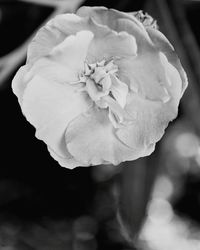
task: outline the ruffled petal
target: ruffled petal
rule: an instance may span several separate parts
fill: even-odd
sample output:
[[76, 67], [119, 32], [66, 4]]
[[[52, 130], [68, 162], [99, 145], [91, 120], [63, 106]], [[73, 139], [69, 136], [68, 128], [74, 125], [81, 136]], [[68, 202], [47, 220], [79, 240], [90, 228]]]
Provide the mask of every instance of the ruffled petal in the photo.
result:
[[180, 75], [182, 82], [182, 94], [183, 94], [188, 84], [188, 81], [187, 76], [182, 66], [178, 57], [173, 48], [173, 47], [164, 35], [159, 31], [155, 29], [149, 28], [146, 29], [156, 49], [164, 53], [167, 58], [167, 59], [171, 65], [172, 65], [176, 68]]
[[64, 40], [66, 36], [62, 32], [57, 29], [53, 27], [49, 26], [46, 25], [40, 29], [39, 30], [36, 35], [33, 39], [28, 47], [27, 56], [27, 63], [32, 63], [44, 56], [48, 55], [48, 54], [53, 48]]
[[[36, 61], [38, 59], [49, 54], [49, 52], [60, 44], [63, 44], [63, 42], [67, 37], [71, 35], [75, 35], [77, 32], [85, 30], [85, 23], [82, 19], [81, 21], [79, 17], [74, 14], [61, 14], [63, 15], [58, 15], [53, 19], [48, 22], [45, 26], [40, 29], [39, 30], [34, 38], [28, 47], [27, 56], [27, 61], [28, 63], [32, 63]], [[64, 29], [58, 27], [63, 27], [62, 22], [66, 22], [65, 23]], [[78, 26], [77, 18], [80, 20], [79, 24]], [[70, 40], [67, 40], [69, 44]], [[72, 41], [72, 36], [71, 39]]]
[[121, 59], [116, 62], [119, 68], [118, 73], [123, 82], [129, 80], [126, 82], [129, 86], [131, 90], [137, 93], [144, 98], [149, 100], [165, 102], [169, 101], [170, 97], [167, 89], [169, 82], [167, 81], [165, 72], [160, 58], [160, 54], [156, 51], [152, 52], [147, 51], [145, 54], [139, 54], [136, 58], [132, 59]]
[[148, 51], [150, 51], [153, 49], [153, 45], [151, 40], [147, 33], [142, 24], [142, 28], [137, 26], [134, 26], [132, 20], [127, 19], [125, 18], [121, 18], [116, 21], [117, 25], [117, 30], [120, 31], [124, 31], [131, 35], [135, 37], [136, 42], [138, 50], [138, 54]]
[[183, 94], [183, 87], [184, 83], [182, 82], [181, 75], [180, 75], [178, 70], [170, 63], [169, 62], [167, 58], [164, 54], [160, 52], [160, 57], [162, 65], [164, 69], [165, 75], [166, 78], [169, 83], [166, 87], [167, 90], [171, 98], [171, 100], [169, 103], [169, 107], [172, 106], [171, 108], [175, 110], [177, 110], [179, 103], [180, 100]]
[[[27, 62], [30, 63], [34, 62], [38, 59], [49, 54], [49, 53], [53, 48], [61, 43], [65, 40], [67, 36], [71, 35], [75, 35], [78, 31], [84, 30], [83, 20], [75, 14], [71, 14], [67, 13], [68, 14], [64, 14], [58, 15], [54, 18], [49, 21], [45, 26], [40, 29], [39, 30], [33, 39], [28, 47], [27, 56]], [[58, 27], [63, 27], [63, 21], [65, 25], [63, 30]]]
[[27, 81], [31, 79], [34, 75], [39, 75], [51, 81], [57, 81], [60, 83], [67, 83], [79, 80], [79, 73], [83, 70], [84, 66], [84, 62], [87, 54], [89, 45], [93, 38], [93, 34], [89, 31], [81, 31], [74, 35], [68, 36], [64, 41], [55, 47], [49, 52], [48, 56], [43, 57], [37, 60], [29, 71], [26, 77]]
[[61, 157], [66, 157], [67, 152], [64, 137], [65, 130], [70, 121], [89, 108], [91, 104], [91, 100], [82, 92], [75, 92], [73, 87], [67, 84], [63, 85], [52, 81], [48, 81], [40, 76], [36, 75], [29, 83], [24, 93], [22, 106], [22, 110], [27, 119], [31, 124], [35, 126], [36, 130], [36, 137], [42, 140], [54, 151]]
[[126, 84], [119, 80], [116, 76], [112, 75], [111, 76], [112, 82], [111, 89], [110, 89], [113, 95], [116, 100], [120, 105], [123, 109], [126, 103], [126, 99], [128, 92], [128, 88], [127, 84]]
[[38, 59], [29, 70], [25, 76], [25, 81], [27, 82], [31, 80], [35, 75], [38, 75], [50, 81], [56, 81], [59, 83], [64, 84], [77, 81], [79, 80], [78, 74], [77, 70], [70, 69], [70, 68], [65, 66], [65, 65], [55, 61], [47, 57], [43, 57], [43, 58]]
[[91, 42], [93, 39], [94, 35], [91, 31], [87, 30], [88, 31], [85, 30], [78, 32], [77, 31], [76, 35], [71, 35], [67, 37], [64, 41], [52, 49], [50, 53], [50, 57], [54, 60], [77, 72], [79, 72], [84, 69], [84, 63], [88, 52], [89, 46]]
[[62, 157], [57, 154], [49, 147], [48, 146], [48, 150], [51, 156], [63, 167], [65, 167], [69, 169], [74, 169], [72, 168], [83, 166], [81, 167], [86, 166], [74, 159], [74, 157], [70, 156], [70, 158], [67, 154], [67, 157]]
[[75, 14], [67, 13], [65, 14], [63, 14], [57, 15], [47, 23], [47, 26], [56, 29], [62, 33], [66, 36], [72, 35], [82, 30], [86, 30], [88, 19], [84, 19]]
[[119, 30], [118, 23], [117, 21], [120, 19], [126, 19], [131, 21], [132, 23], [133, 29], [134, 27], [137, 31], [138, 28], [142, 30], [144, 33], [144, 37], [146, 34], [144, 26], [131, 14], [127, 13], [113, 9], [109, 9], [105, 7], [90, 7], [84, 6], [80, 8], [79, 8], [76, 14], [82, 17], [90, 17], [92, 18], [99, 24], [107, 26], [113, 30], [117, 31], [118, 32], [122, 30]]
[[137, 45], [134, 37], [128, 34], [127, 32], [123, 32], [117, 33], [109, 31], [105, 32], [103, 28], [98, 30], [98, 36], [96, 35], [93, 40], [93, 41], [90, 46], [87, 57], [88, 62], [92, 63], [98, 61], [102, 61], [100, 60], [106, 59], [122, 57], [135, 57], [137, 53]]
[[[176, 68], [169, 63], [166, 57], [163, 53], [159, 53], [160, 61], [161, 66], [155, 68], [162, 67], [166, 83], [165, 87], [170, 98], [167, 102], [160, 102], [151, 100], [151, 98], [146, 98], [142, 95], [137, 95], [141, 91], [129, 93], [127, 103], [124, 110], [134, 118], [131, 124], [125, 128], [119, 128], [116, 133], [120, 140], [122, 140], [124, 143], [133, 148], [145, 148], [155, 144], [163, 136], [165, 128], [168, 126], [169, 121], [172, 121], [177, 115], [179, 102], [182, 94], [182, 81], [180, 77], [179, 73]], [[156, 86], [151, 87], [157, 91]], [[144, 155], [146, 154], [144, 150]]]
[[116, 134], [121, 141], [125, 144], [130, 147], [134, 150], [140, 149], [142, 153], [141, 157], [146, 155], [146, 149], [152, 146], [159, 140], [160, 140], [164, 133], [165, 128], [167, 127], [169, 122], [175, 118], [177, 114], [177, 109], [171, 107], [168, 103], [166, 104], [146, 100], [140, 97], [136, 94], [133, 93], [129, 95], [129, 99], [128, 101], [129, 105], [127, 105], [125, 109], [127, 113], [128, 113], [133, 117], [135, 117], [130, 125], [123, 127], [119, 128], [116, 132]]
[[94, 82], [95, 81], [89, 78], [88, 80], [87, 78], [85, 89], [89, 95], [92, 100], [96, 102], [96, 101], [100, 101], [101, 97], [105, 96], [107, 93], [102, 92], [104, 91], [100, 91], [96, 85], [96, 83]]
[[118, 140], [115, 135], [113, 127], [108, 117], [107, 111], [97, 108], [93, 108], [87, 114], [83, 114], [78, 117], [71, 122], [68, 127], [66, 131], [66, 142], [67, 148], [71, 155], [80, 162], [85, 165], [96, 165], [104, 163], [102, 162], [111, 163], [116, 165], [123, 161], [137, 159], [135, 158], [139, 157], [137, 148], [133, 150]]
[[[163, 53], [159, 53], [160, 61], [162, 67], [165, 75], [166, 81], [166, 88], [170, 97], [170, 98], [166, 103], [164, 102], [151, 101], [133, 92], [128, 94], [127, 105], [125, 106], [125, 110], [133, 119], [131, 124], [125, 128], [119, 128], [116, 133], [120, 140], [121, 140], [130, 147], [135, 148], [147, 148], [151, 145], [154, 145], [163, 136], [165, 128], [168, 126], [169, 121], [172, 121], [177, 115], [179, 102], [182, 94], [182, 81], [179, 73], [176, 68], [169, 63], [166, 57]], [[146, 154], [144, 149], [144, 155]]]
[[132, 14], [130, 14], [112, 9], [108, 9], [104, 7], [87, 7], [83, 6], [77, 11], [77, 15], [81, 16], [82, 17], [90, 17], [94, 20], [99, 24], [107, 26], [111, 29], [116, 31], [119, 32], [124, 31], [131, 35], [136, 39], [137, 45], [139, 48], [139, 50], [144, 48], [148, 46], [148, 47], [152, 46], [152, 43], [144, 27], [141, 22], [136, 19]]
[[73, 34], [82, 30], [89, 30], [94, 34], [94, 38], [90, 46], [89, 53], [87, 57], [88, 62], [91, 63], [105, 59], [113, 57], [123, 56], [135, 56], [137, 52], [137, 47], [136, 42], [134, 37], [129, 35], [127, 32], [123, 32], [118, 33], [110, 29], [110, 28], [97, 23], [91, 18], [87, 16], [85, 17], [81, 17], [74, 15], [73, 18], [76, 22], [70, 20], [71, 18], [69, 14], [65, 14], [63, 15], [59, 15], [54, 18], [49, 24], [50, 25], [57, 29], [61, 32], [67, 35], [73, 31]]
[[110, 117], [112, 122], [114, 120], [111, 118], [116, 118], [115, 119], [117, 123], [114, 122], [113, 125], [115, 127], [119, 126], [121, 123], [126, 124], [124, 123], [129, 123], [131, 120], [131, 118], [127, 112], [120, 106], [118, 102], [114, 100], [111, 96], [106, 96], [102, 98], [107, 104], [111, 113], [109, 113], [109, 116], [113, 114], [114, 114], [114, 117], [112, 116]]
[[24, 92], [25, 89], [27, 85], [27, 83], [24, 79], [24, 78], [27, 73], [27, 67], [28, 69], [27, 65], [25, 65], [21, 67], [20, 68], [16, 74], [12, 81], [12, 88], [14, 93], [18, 98], [18, 100], [21, 106], [22, 103], [22, 99]]

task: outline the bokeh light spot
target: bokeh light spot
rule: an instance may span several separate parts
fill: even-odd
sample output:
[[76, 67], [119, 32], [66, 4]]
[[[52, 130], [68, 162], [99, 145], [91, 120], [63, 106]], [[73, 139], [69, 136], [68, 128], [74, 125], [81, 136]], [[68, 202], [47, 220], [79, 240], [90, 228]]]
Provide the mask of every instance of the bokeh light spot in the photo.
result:
[[199, 146], [199, 141], [198, 137], [194, 134], [190, 132], [186, 132], [188, 133], [183, 133], [178, 136], [177, 137], [175, 143], [175, 147], [178, 153], [181, 157], [190, 158], [188, 157], [193, 157], [197, 154]]

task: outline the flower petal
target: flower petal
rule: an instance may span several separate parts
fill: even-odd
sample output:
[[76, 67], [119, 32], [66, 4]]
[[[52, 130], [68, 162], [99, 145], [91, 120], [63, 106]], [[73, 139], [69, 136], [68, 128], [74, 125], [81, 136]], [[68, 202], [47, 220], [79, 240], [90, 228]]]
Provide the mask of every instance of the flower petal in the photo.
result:
[[96, 102], [96, 101], [100, 101], [101, 97], [105, 96], [108, 93], [104, 93], [104, 92], [99, 90], [96, 84], [93, 79], [88, 78], [86, 82], [85, 90], [86, 90], [92, 100]]
[[145, 52], [149, 50], [152, 50], [153, 46], [152, 42], [148, 34], [141, 23], [142, 27], [134, 26], [132, 20], [127, 19], [125, 18], [121, 18], [116, 21], [117, 25], [117, 30], [120, 31], [124, 31], [131, 35], [135, 37], [136, 42], [138, 50], [138, 54], [141, 53]]
[[32, 76], [39, 75], [46, 78], [46, 79], [53, 80], [57, 81], [61, 83], [67, 83], [79, 80], [78, 74], [84, 69], [84, 63], [88, 50], [89, 44], [93, 38], [93, 34], [89, 31], [81, 31], [74, 35], [68, 36], [65, 40], [50, 51], [48, 55], [37, 60], [29, 71], [27, 75], [27, 82]]
[[94, 34], [94, 38], [90, 46], [89, 53], [87, 59], [89, 63], [93, 63], [97, 61], [100, 61], [106, 58], [110, 58], [113, 56], [117, 57], [118, 56], [135, 56], [137, 51], [137, 46], [134, 37], [129, 35], [127, 32], [122, 32], [118, 33], [105, 26], [103, 26], [97, 23], [91, 18], [87, 16], [85, 17], [81, 17], [74, 15], [73, 18], [76, 22], [70, 20], [69, 14], [65, 14], [63, 15], [59, 15], [52, 20], [49, 24], [56, 28], [67, 35], [73, 31], [73, 34], [82, 30], [89, 30]]
[[49, 147], [48, 146], [48, 150], [51, 156], [63, 167], [65, 167], [69, 169], [74, 169], [72, 168], [83, 166], [87, 166], [85, 165], [84, 165], [79, 162], [72, 157], [73, 156], [62, 157], [57, 154]]
[[65, 13], [67, 14], [61, 14], [57, 15], [47, 23], [47, 26], [58, 30], [66, 36], [68, 36], [76, 33], [82, 30], [86, 30], [86, 24], [88, 20], [82, 18], [75, 14], [69, 13]]
[[144, 27], [141, 22], [136, 19], [132, 14], [130, 14], [112, 9], [108, 9], [104, 7], [87, 7], [83, 6], [77, 11], [77, 15], [81, 16], [82, 17], [90, 17], [94, 20], [99, 24], [107, 26], [111, 29], [116, 31], [119, 32], [124, 31], [133, 36], [136, 40], [137, 44], [139, 47], [139, 49], [145, 46], [145, 48], [147, 44], [151, 45], [151, 41]]
[[77, 72], [79, 72], [84, 69], [84, 62], [87, 55], [89, 46], [94, 36], [92, 32], [87, 30], [82, 30], [84, 31], [77, 32], [76, 35], [72, 35], [68, 36], [65, 40], [54, 48], [52, 50], [50, 53], [50, 57], [54, 60]]
[[117, 21], [120, 19], [126, 19], [131, 21], [132, 23], [133, 29], [134, 27], [137, 31], [137, 28], [141, 29], [144, 33], [144, 37], [146, 34], [145, 29], [143, 25], [131, 14], [120, 11], [113, 9], [109, 9], [105, 7], [90, 7], [84, 6], [80, 8], [79, 8], [76, 14], [82, 17], [90, 17], [92, 18], [99, 24], [107, 26], [113, 30], [117, 31], [118, 32], [122, 30], [119, 30], [118, 23]]
[[[112, 116], [108, 118], [111, 118], [111, 122], [113, 122], [113, 119], [115, 116], [115, 119], [118, 124], [117, 125], [114, 121], [113, 126], [116, 127], [116, 125], [120, 126], [120, 124], [125, 124], [131, 122], [132, 119], [131, 118], [129, 114], [120, 106], [118, 102], [114, 100], [111, 96], [106, 96], [102, 98], [107, 104], [109, 108], [109, 117], [110, 115]], [[112, 114], [114, 114], [114, 116], [113, 118]]]
[[139, 157], [137, 148], [133, 150], [118, 140], [115, 135], [113, 127], [108, 117], [107, 111], [96, 108], [92, 108], [87, 114], [83, 114], [78, 117], [71, 122], [68, 127], [66, 131], [66, 142], [67, 148], [71, 155], [76, 159], [83, 164], [88, 165], [95, 165], [102, 164], [102, 162], [108, 162], [116, 165], [123, 161], [137, 159], [135, 158]]
[[90, 107], [91, 103], [90, 99], [82, 92], [75, 92], [73, 88], [69, 84], [64, 85], [51, 81], [51, 82], [39, 76], [35, 76], [29, 83], [26, 89], [23, 97], [22, 110], [25, 115], [27, 119], [31, 124], [35, 126], [36, 130], [36, 137], [42, 140], [55, 151], [58, 155], [62, 157], [66, 157], [67, 150], [65, 145], [64, 136], [65, 130], [69, 122], [83, 112], [84, 112]]
[[49, 26], [45, 26], [40, 29], [39, 30], [36, 35], [33, 39], [28, 47], [27, 56], [27, 63], [31, 63], [34, 62], [40, 58], [47, 55], [53, 48], [64, 40], [66, 36], [61, 32], [57, 29], [53, 27]]
[[90, 46], [89, 53], [87, 57], [87, 60], [91, 63], [105, 59], [115, 58], [122, 57], [135, 57], [137, 53], [137, 47], [136, 42], [134, 37], [130, 35], [126, 32], [114, 33], [116, 32], [107, 31], [102, 28], [101, 33], [99, 28], [98, 32], [99, 34], [94, 37], [93, 41]]
[[162, 65], [164, 69], [166, 78], [169, 83], [166, 87], [167, 90], [171, 97], [171, 101], [169, 104], [170, 107], [173, 103], [173, 107], [171, 107], [171, 108], [176, 110], [178, 107], [178, 105], [183, 93], [183, 87], [184, 83], [182, 81], [181, 76], [176, 68], [170, 63], [169, 62], [167, 58], [164, 54], [160, 52], [160, 57]]
[[24, 79], [24, 78], [27, 73], [27, 67], [28, 69], [27, 65], [23, 65], [25, 66], [20, 67], [12, 81], [12, 88], [14, 93], [18, 98], [18, 100], [21, 106], [22, 100], [22, 96], [23, 98], [24, 91], [27, 85], [27, 83]]
[[126, 84], [119, 80], [116, 76], [112, 75], [111, 74], [112, 83], [111, 87], [111, 91], [113, 95], [116, 100], [120, 105], [123, 109], [126, 103], [126, 99], [128, 92], [128, 88], [127, 84]]
[[[51, 50], [56, 46], [62, 42], [63, 42], [66, 37], [73, 34], [73, 35], [80, 31], [84, 29], [81, 18], [74, 14], [66, 13], [68, 14], [64, 14], [58, 15], [54, 18], [49, 21], [45, 26], [40, 29], [39, 30], [34, 38], [28, 47], [27, 56], [27, 62], [33, 62], [40, 58], [41, 57], [48, 55]], [[58, 26], [63, 26], [62, 22], [66, 23], [63, 30], [58, 28]]]
[[[136, 58], [130, 59], [121, 59], [116, 62], [119, 68], [119, 75], [121, 80], [126, 82], [132, 90], [137, 93], [144, 98], [155, 101], [159, 101], [166, 102], [170, 100], [170, 96], [166, 88], [169, 83], [166, 78], [166, 76], [160, 57], [159, 53], [155, 51], [149, 51], [144, 54], [139, 54]], [[128, 78], [128, 83], [127, 81]]]
[[28, 82], [29, 81], [36, 75], [38, 75], [50, 81], [56, 81], [59, 83], [64, 84], [77, 81], [79, 80], [78, 73], [76, 70], [71, 69], [63, 64], [60, 63], [53, 60], [48, 57], [45, 57], [38, 59], [29, 70], [25, 76], [25, 80]]
[[125, 111], [135, 118], [129, 126], [123, 127], [117, 130], [116, 134], [121, 141], [130, 147], [134, 150], [139, 149], [142, 151], [144, 148], [143, 155], [144, 157], [146, 154], [146, 150], [150, 146], [152, 146], [163, 136], [165, 128], [167, 127], [169, 121], [173, 120], [177, 114], [177, 108], [175, 109], [170, 107], [169, 103], [165, 104], [158, 102], [154, 102], [146, 100], [134, 93], [129, 95], [128, 105], [125, 107]]
[[181, 64], [179, 59], [176, 54], [173, 48], [173, 47], [164, 35], [159, 31], [155, 29], [149, 28], [146, 29], [153, 43], [156, 48], [157, 49], [164, 53], [168, 60], [170, 64], [174, 66], [176, 68], [180, 75], [182, 82], [182, 94], [183, 94], [188, 84], [187, 76]]

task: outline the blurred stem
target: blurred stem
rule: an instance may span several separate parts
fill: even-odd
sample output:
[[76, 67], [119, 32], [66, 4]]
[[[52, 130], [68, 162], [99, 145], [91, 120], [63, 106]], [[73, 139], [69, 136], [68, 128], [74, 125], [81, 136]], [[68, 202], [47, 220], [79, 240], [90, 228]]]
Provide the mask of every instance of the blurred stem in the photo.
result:
[[154, 153], [152, 156], [146, 157], [135, 161], [123, 163], [123, 168], [120, 183], [120, 192], [118, 202], [118, 220], [121, 226], [121, 232], [125, 239], [132, 245], [137, 245], [137, 238], [146, 216], [146, 208], [149, 201], [152, 189], [157, 173], [158, 164], [157, 159], [158, 161], [157, 153]]

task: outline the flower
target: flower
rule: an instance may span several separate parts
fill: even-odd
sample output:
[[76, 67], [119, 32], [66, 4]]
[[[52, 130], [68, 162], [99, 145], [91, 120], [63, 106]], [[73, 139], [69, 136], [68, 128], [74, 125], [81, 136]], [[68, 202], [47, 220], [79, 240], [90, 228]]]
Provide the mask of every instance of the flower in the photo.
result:
[[18, 98], [22, 111], [26, 118], [36, 129], [36, 137], [45, 142], [52, 157], [58, 161], [60, 165], [68, 168], [111, 163], [115, 165], [125, 161], [129, 161], [151, 154], [154, 150], [156, 142], [161, 139], [169, 122], [177, 116], [179, 102], [187, 85], [187, 77], [172, 46], [163, 34], [156, 29], [154, 21], [152, 26], [146, 17], [139, 12], [133, 13], [126, 13], [102, 7], [81, 7], [76, 14], [61, 14], [51, 20], [42, 28], [38, 32], [28, 48], [26, 65], [21, 67], [14, 78], [12, 84], [13, 90]]

